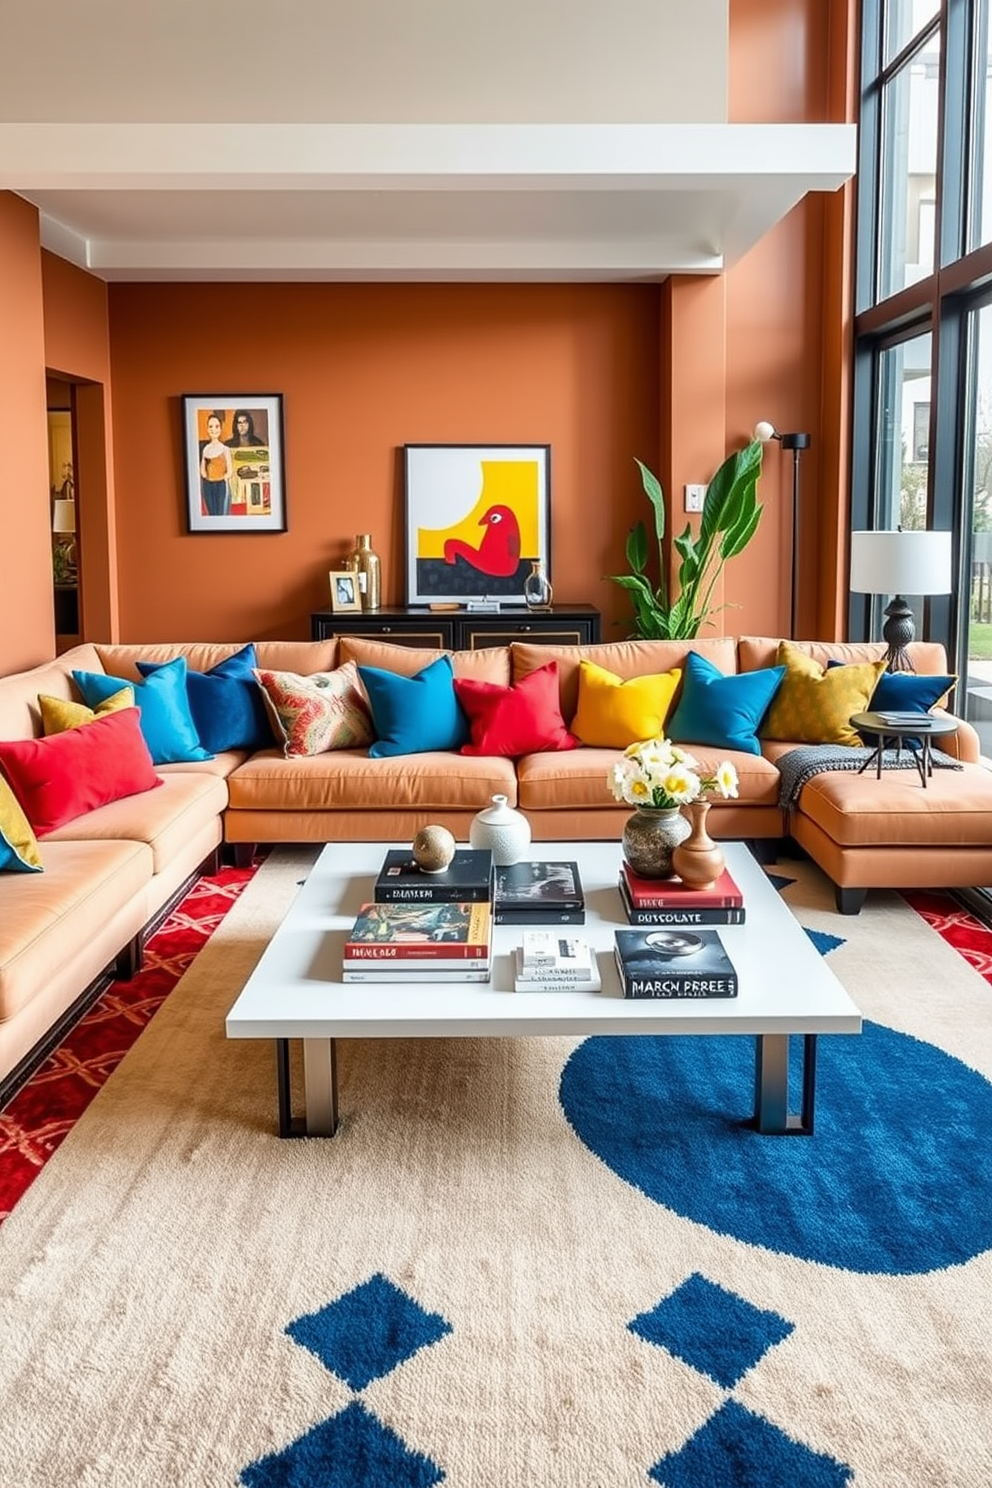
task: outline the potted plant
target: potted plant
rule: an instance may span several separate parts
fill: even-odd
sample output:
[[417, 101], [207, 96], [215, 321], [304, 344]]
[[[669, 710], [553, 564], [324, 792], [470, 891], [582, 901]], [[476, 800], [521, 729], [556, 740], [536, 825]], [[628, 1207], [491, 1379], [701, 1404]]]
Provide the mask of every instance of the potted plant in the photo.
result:
[[711, 607], [712, 592], [726, 562], [745, 548], [757, 529], [762, 509], [756, 499], [756, 484], [762, 467], [762, 444], [754, 440], [725, 460], [707, 486], [698, 533], [694, 533], [690, 524], [672, 541], [680, 559], [677, 577], [678, 593], [669, 601], [663, 542], [665, 534], [665, 501], [660, 481], [641, 460], [634, 460], [640, 469], [643, 488], [653, 508], [659, 578], [655, 585], [648, 572], [649, 546], [644, 522], [639, 520], [628, 534], [625, 551], [630, 573], [610, 577], [629, 593], [634, 609], [634, 636], [646, 639], [693, 639], [720, 607]]

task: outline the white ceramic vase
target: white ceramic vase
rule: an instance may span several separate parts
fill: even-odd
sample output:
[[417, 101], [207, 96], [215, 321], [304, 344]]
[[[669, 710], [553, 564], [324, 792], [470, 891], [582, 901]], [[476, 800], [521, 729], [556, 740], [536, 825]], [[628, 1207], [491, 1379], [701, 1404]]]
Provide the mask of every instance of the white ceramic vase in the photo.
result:
[[531, 840], [531, 829], [527, 818], [521, 813], [508, 805], [508, 798], [504, 795], [494, 795], [491, 799], [491, 805], [478, 813], [471, 823], [469, 835], [470, 847], [492, 850], [494, 863], [498, 866], [506, 866], [520, 861], [526, 856]]

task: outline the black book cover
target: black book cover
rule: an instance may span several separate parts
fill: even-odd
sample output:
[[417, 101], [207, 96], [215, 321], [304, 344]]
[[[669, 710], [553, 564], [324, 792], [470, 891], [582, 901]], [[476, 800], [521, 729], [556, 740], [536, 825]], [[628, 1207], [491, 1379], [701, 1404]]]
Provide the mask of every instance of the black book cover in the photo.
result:
[[494, 864], [491, 849], [466, 849], [457, 849], [450, 865], [440, 873], [427, 873], [418, 866], [410, 851], [406, 849], [391, 849], [387, 851], [374, 885], [373, 898], [378, 903], [413, 902], [483, 902], [492, 900]]
[[515, 908], [502, 908], [497, 901], [494, 913], [494, 923], [538, 928], [563, 924], [574, 925], [584, 925], [586, 917], [584, 909], [560, 909], [554, 906], [533, 909]]
[[736, 972], [717, 931], [710, 929], [632, 929], [615, 930], [615, 952], [625, 998], [728, 998], [737, 996], [738, 984]]
[[633, 925], [647, 926], [676, 927], [710, 926], [722, 924], [740, 924], [745, 922], [746, 914], [744, 907], [732, 908], [639, 909], [634, 907], [630, 900], [625, 879], [621, 874], [618, 887], [628, 922]]
[[523, 861], [495, 869], [495, 904], [497, 911], [512, 909], [531, 910], [550, 908], [563, 911], [584, 909], [584, 898], [577, 861]]

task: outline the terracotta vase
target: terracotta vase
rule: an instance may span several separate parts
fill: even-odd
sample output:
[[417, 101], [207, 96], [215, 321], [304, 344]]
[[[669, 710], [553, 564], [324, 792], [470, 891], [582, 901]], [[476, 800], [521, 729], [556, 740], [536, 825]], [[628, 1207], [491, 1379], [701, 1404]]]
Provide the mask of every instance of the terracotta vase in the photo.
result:
[[675, 849], [672, 855], [673, 869], [686, 886], [695, 889], [711, 888], [725, 867], [725, 858], [722, 851], [709, 835], [707, 828], [707, 819], [711, 802], [701, 799], [687, 805], [684, 809], [688, 816], [690, 827], [689, 834]]
[[679, 807], [664, 808], [637, 807], [624, 824], [622, 836], [623, 854], [631, 869], [642, 877], [660, 879], [674, 876], [673, 853], [679, 844], [689, 836], [690, 826]]

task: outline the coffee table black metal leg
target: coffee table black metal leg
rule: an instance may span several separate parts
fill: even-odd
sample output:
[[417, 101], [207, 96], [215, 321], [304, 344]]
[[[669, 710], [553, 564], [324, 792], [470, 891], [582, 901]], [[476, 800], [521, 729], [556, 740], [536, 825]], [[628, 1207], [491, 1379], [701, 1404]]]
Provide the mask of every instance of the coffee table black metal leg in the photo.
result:
[[338, 1125], [336, 1051], [335, 1039], [304, 1039], [305, 1116], [301, 1117], [292, 1115], [289, 1052], [289, 1039], [276, 1039], [279, 1137], [333, 1136]]
[[789, 1112], [789, 1035], [766, 1034], [755, 1037], [755, 1099], [753, 1124], [759, 1133], [771, 1135], [812, 1135], [814, 1127], [817, 1037], [811, 1034], [803, 1035], [802, 1099], [801, 1112], [797, 1115]]

